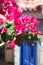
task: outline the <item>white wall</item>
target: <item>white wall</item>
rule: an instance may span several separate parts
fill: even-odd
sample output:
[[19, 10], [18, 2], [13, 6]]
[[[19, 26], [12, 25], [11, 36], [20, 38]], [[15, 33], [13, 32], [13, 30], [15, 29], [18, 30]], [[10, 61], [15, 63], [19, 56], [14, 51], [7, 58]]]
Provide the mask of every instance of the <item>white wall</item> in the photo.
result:
[[14, 51], [14, 65], [20, 65], [20, 47], [19, 46], [15, 46]]

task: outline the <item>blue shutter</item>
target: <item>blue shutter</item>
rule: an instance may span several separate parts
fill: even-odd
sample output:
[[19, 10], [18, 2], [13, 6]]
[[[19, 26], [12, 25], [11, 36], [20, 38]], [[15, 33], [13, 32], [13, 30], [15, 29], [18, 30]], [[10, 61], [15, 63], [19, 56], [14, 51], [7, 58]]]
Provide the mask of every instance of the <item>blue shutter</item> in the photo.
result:
[[20, 65], [37, 65], [37, 54], [38, 44], [37, 46], [38, 42], [36, 42], [35, 46], [31, 46], [27, 40], [20, 48], [20, 54], [21, 52], [20, 57]]

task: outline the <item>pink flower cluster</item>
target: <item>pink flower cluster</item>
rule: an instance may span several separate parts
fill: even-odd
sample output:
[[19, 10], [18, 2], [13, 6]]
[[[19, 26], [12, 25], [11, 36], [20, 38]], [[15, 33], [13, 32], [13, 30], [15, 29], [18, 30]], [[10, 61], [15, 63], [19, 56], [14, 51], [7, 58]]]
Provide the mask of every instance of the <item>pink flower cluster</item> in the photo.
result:
[[[38, 31], [36, 27], [38, 26], [40, 22], [35, 18], [32, 16], [28, 17], [23, 15], [22, 11], [18, 6], [14, 0], [0, 0], [0, 14], [3, 14], [3, 11], [6, 18], [6, 21], [10, 21], [9, 22], [13, 20], [15, 27], [16, 34], [19, 35], [26, 32], [27, 31], [29, 31], [36, 34], [37, 35], [42, 33]], [[10, 47], [13, 48], [15, 44], [19, 44], [16, 42], [11, 41], [10, 43]], [[7, 29], [4, 27], [2, 27], [1, 32], [1, 34], [7, 32]], [[1, 18], [0, 20], [0, 25], [4, 24], [3, 23], [3, 20]], [[3, 6], [4, 8], [6, 10], [3, 10]]]
[[10, 43], [9, 43], [11, 48], [13, 48], [11, 49], [15, 48], [15, 45], [18, 45], [18, 42], [17, 41], [10, 41]]
[[16, 0], [0, 0], [0, 14], [1, 14], [5, 15], [6, 13], [6, 11], [9, 5], [10, 6], [18, 7], [18, 6], [15, 1]]
[[[33, 32], [37, 35], [38, 33], [39, 35], [39, 32], [36, 28], [39, 24], [40, 23], [37, 19], [32, 16], [28, 17], [23, 15], [22, 11], [17, 5], [14, 0], [9, 0], [7, 1], [7, 0], [3, 2], [5, 3], [7, 8], [6, 12], [6, 16], [5, 14], [7, 20], [11, 21], [14, 20], [14, 24], [16, 27], [16, 34], [18, 35], [23, 33], [28, 30], [28, 31]], [[15, 7], [15, 5], [16, 5], [16, 6]], [[41, 32], [40, 31], [40, 33], [41, 33]]]
[[14, 21], [14, 23], [16, 26], [16, 34], [21, 34], [27, 31], [29, 31], [35, 33], [37, 35], [42, 33], [38, 31], [36, 27], [38, 26], [40, 22], [35, 18], [32, 16], [28, 17], [24, 17], [24, 16]]

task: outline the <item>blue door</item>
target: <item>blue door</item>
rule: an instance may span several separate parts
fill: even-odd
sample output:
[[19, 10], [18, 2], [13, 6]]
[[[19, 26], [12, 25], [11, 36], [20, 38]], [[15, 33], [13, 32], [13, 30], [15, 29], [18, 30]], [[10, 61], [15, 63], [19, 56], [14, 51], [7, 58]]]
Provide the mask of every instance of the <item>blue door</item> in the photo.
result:
[[37, 65], [38, 64], [37, 61], [37, 57], [38, 53], [37, 55], [38, 47], [38, 41], [36, 41], [35, 46], [30, 45], [28, 41], [26, 41], [20, 48], [20, 65]]

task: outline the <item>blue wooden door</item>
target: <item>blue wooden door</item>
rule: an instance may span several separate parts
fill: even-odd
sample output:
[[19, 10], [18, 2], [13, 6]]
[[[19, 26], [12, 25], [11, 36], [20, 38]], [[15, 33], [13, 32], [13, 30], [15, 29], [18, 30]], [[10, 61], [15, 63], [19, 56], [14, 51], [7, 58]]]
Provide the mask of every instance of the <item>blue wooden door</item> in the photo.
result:
[[37, 40], [35, 46], [30, 45], [28, 41], [26, 41], [20, 48], [20, 65], [37, 65], [37, 53], [38, 47], [38, 43]]

